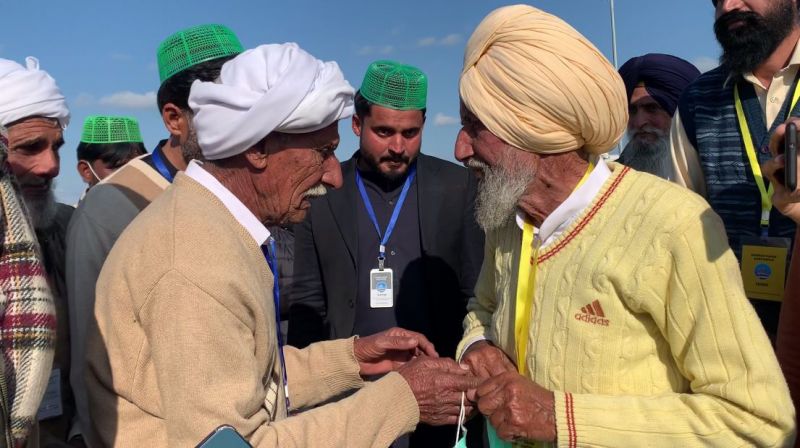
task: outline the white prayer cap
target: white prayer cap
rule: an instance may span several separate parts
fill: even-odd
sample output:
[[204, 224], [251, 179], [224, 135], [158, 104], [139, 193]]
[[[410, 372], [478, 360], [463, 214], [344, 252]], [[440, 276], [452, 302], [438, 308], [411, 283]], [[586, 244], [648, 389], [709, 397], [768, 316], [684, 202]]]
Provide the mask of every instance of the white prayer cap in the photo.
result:
[[264, 45], [245, 51], [223, 65], [219, 79], [214, 82], [195, 81], [192, 85], [188, 103], [195, 115], [193, 120], [199, 145], [205, 158], [212, 160], [227, 158], [244, 152], [273, 131], [288, 133], [307, 133], [322, 129], [337, 121], [353, 114], [354, 89], [345, 79], [336, 62], [325, 62], [318, 60], [294, 43]]
[[70, 119], [70, 113], [64, 97], [53, 78], [46, 72], [39, 69], [39, 61], [33, 57], [27, 57], [26, 62], [26, 67], [8, 59], [0, 59], [0, 125], [7, 125], [21, 119], [34, 116], [39, 116], [57, 119], [62, 127], [66, 127]]

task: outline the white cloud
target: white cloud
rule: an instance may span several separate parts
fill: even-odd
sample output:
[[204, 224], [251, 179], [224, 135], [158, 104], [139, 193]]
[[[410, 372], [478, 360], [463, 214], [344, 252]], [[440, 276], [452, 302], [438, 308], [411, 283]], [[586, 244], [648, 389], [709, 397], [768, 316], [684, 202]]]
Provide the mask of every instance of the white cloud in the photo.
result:
[[364, 46], [360, 48], [356, 51], [357, 55], [364, 56], [377, 54], [382, 55], [386, 55], [390, 54], [394, 51], [394, 47], [390, 45], [386, 45], [384, 46]]
[[431, 46], [435, 44], [436, 44], [437, 40], [435, 37], [427, 37], [421, 39], [417, 41], [418, 46], [422, 47]]
[[152, 107], [156, 105], [156, 92], [152, 91], [140, 94], [129, 91], [121, 91], [103, 97], [98, 101], [102, 105], [123, 108], [136, 109]]
[[439, 41], [439, 45], [448, 46], [455, 45], [461, 42], [461, 34], [457, 34], [453, 33], [455, 34], [450, 34], [446, 36]]
[[72, 101], [69, 103], [77, 107], [87, 107], [92, 106], [95, 102], [94, 96], [88, 93], [81, 93]]
[[446, 115], [442, 113], [437, 113], [434, 118], [434, 126], [448, 126], [460, 123], [459, 122], [459, 119], [455, 117]]
[[461, 34], [453, 33], [440, 38], [431, 36], [419, 39], [417, 42], [417, 46], [421, 47], [440, 46], [450, 46], [455, 45], [461, 42], [462, 38]]
[[717, 59], [705, 56], [701, 56], [691, 61], [698, 69], [699, 71], [703, 73], [715, 68], [719, 65], [719, 61]]
[[116, 52], [110, 54], [111, 59], [118, 61], [129, 61], [133, 59], [133, 57], [129, 54]]

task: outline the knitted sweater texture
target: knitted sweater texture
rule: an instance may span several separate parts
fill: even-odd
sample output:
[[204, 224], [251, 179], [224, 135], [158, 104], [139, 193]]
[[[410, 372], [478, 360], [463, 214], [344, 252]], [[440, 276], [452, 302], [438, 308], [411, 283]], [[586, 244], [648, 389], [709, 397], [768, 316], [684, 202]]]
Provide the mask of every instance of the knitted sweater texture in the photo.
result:
[[384, 447], [416, 426], [420, 414], [412, 392], [401, 376], [395, 372], [367, 385], [359, 378], [352, 339], [318, 343], [301, 350], [284, 347], [292, 409], [304, 409], [353, 389], [361, 389], [340, 401], [287, 418], [272, 290], [274, 279], [257, 243], [215, 195], [192, 179], [180, 172], [171, 186], [131, 222], [111, 251], [98, 279], [94, 318], [87, 337], [87, 390], [92, 429], [97, 446], [173, 447], [194, 446], [220, 424], [232, 425], [255, 447], [353, 447]]
[[[653, 176], [610, 163], [613, 172], [593, 202], [558, 239], [539, 251], [535, 293], [529, 330], [527, 365], [532, 380], [555, 393], [558, 446], [611, 446], [690, 447], [783, 446], [795, 437], [794, 411], [785, 382], [769, 342], [750, 304], [746, 300], [736, 259], [730, 250], [722, 223], [702, 197]], [[514, 327], [515, 301], [521, 239], [520, 229], [513, 223], [487, 235], [485, 260], [465, 322], [465, 334], [459, 354], [466, 342], [485, 335], [515, 360]]]

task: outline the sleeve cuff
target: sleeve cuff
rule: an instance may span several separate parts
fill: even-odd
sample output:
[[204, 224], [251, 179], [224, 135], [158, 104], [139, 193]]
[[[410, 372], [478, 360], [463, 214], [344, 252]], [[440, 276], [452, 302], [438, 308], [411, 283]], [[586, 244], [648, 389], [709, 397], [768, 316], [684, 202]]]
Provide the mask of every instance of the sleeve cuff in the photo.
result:
[[573, 394], [555, 391], [554, 394], [554, 401], [556, 417], [557, 439], [556, 446], [566, 448], [574, 448], [578, 446], [578, 435], [576, 430], [574, 408], [574, 399]]
[[481, 340], [489, 340], [488, 333], [489, 335], [489, 327], [478, 325], [467, 330], [457, 348], [456, 355], [456, 359], [460, 360], [463, 354], [469, 346]]
[[351, 338], [331, 341], [321, 342], [317, 344], [324, 344], [325, 367], [324, 378], [325, 384], [332, 396], [343, 392], [363, 387], [364, 382], [360, 375], [360, 367], [354, 355], [354, 342], [355, 336]]
[[489, 339], [483, 335], [479, 335], [468, 339], [463, 340], [459, 347], [458, 352], [457, 362], [461, 362], [463, 356], [469, 349], [475, 343]]

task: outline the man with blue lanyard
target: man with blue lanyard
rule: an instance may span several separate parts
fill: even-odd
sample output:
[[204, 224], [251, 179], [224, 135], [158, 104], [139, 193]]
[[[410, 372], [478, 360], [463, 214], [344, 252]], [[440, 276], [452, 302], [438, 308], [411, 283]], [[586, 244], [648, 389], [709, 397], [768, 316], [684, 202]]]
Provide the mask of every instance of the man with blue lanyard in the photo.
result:
[[87, 428], [89, 419], [84, 376], [85, 367], [86, 335], [93, 313], [95, 298], [95, 285], [104, 262], [114, 243], [137, 215], [170, 185], [177, 172], [185, 169], [189, 161], [201, 157], [191, 123], [192, 112], [188, 105], [190, 87], [195, 80], [210, 81], [218, 77], [223, 64], [243, 50], [237, 36], [227, 27], [219, 25], [200, 25], [180, 31], [170, 36], [160, 44], [157, 55], [161, 84], [157, 96], [158, 107], [169, 137], [159, 143], [152, 153], [133, 160], [95, 186], [87, 193], [70, 221], [67, 238], [67, 281], [73, 362], [70, 380], [75, 392], [80, 427]]
[[740, 262], [746, 291], [770, 336], [774, 339], [783, 291], [788, 255], [796, 225], [772, 207], [771, 196], [773, 188], [762, 175], [759, 165], [770, 158], [768, 146], [770, 134], [790, 116], [800, 116], [798, 78], [800, 63], [798, 8], [796, 0], [711, 0], [716, 9], [714, 31], [723, 51], [720, 66], [700, 76], [684, 92], [673, 120], [670, 139], [677, 182], [704, 196], [724, 222], [730, 245]]
[[[392, 61], [376, 61], [369, 66], [356, 97], [352, 128], [361, 145], [352, 159], [342, 164], [343, 187], [314, 202], [305, 222], [296, 227], [295, 270], [289, 325], [289, 344], [303, 346], [316, 341], [361, 335], [366, 336], [397, 326], [424, 333], [444, 356], [453, 356], [461, 333], [461, 325], [482, 259], [483, 236], [474, 219], [475, 178], [461, 167], [420, 153], [426, 108], [427, 78], [420, 69]], [[421, 425], [410, 438], [411, 447], [446, 446], [455, 431], [454, 427], [435, 428]], [[407, 446], [408, 440], [400, 440], [394, 446]], [[469, 432], [479, 437], [482, 431], [476, 430]]]

